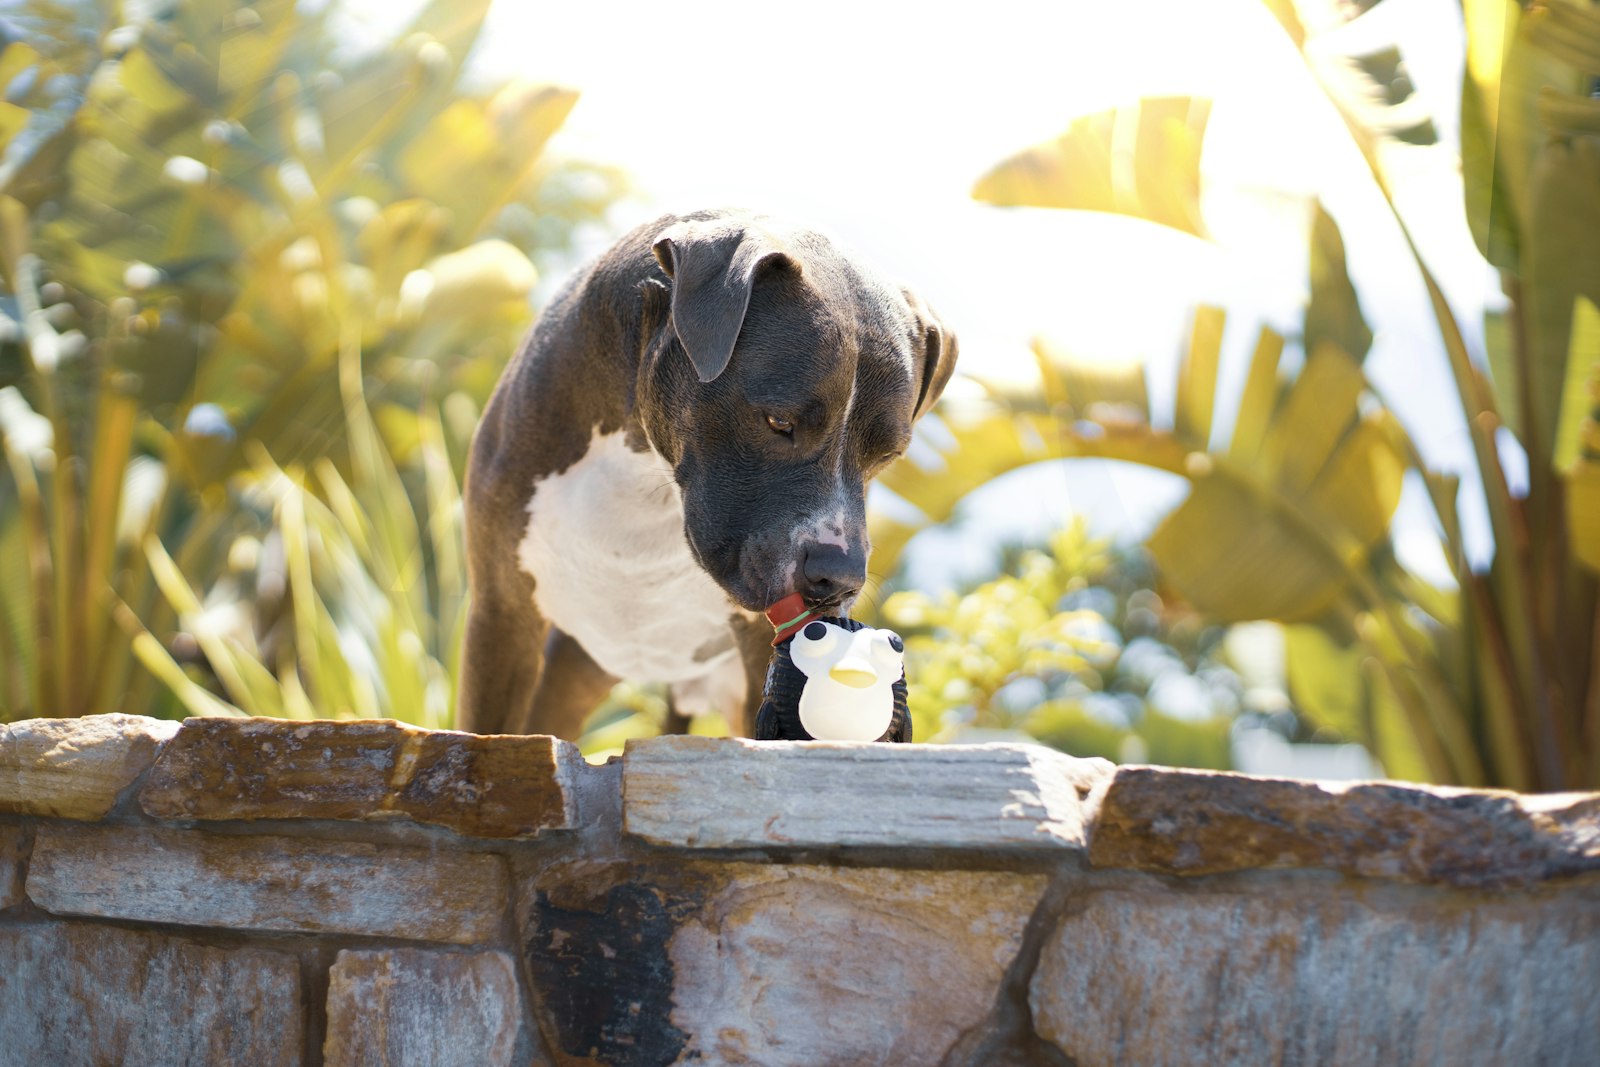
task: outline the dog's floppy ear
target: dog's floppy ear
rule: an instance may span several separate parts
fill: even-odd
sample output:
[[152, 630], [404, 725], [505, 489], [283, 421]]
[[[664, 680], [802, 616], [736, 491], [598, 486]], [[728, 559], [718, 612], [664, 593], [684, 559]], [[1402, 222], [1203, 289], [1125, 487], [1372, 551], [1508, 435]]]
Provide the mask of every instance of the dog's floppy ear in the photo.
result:
[[761, 232], [734, 222], [680, 222], [663, 231], [652, 247], [658, 262], [672, 280], [671, 315], [675, 333], [688, 354], [701, 383], [712, 381], [726, 369], [745, 317], [758, 269], [767, 264], [794, 262]]
[[932, 408], [941, 395], [952, 375], [957, 361], [958, 349], [956, 338], [925, 302], [909, 289], [901, 289], [917, 321], [921, 345], [912, 350], [917, 397], [912, 418], [919, 419]]

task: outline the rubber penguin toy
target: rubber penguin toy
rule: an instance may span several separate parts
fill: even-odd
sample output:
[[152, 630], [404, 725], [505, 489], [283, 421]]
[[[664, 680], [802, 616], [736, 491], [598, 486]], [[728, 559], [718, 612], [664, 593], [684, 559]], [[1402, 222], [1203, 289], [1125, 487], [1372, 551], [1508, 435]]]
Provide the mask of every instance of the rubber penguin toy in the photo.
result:
[[904, 644], [897, 634], [842, 617], [817, 617], [807, 610], [799, 594], [791, 594], [766, 611], [776, 630], [773, 653], [754, 730], [756, 740], [803, 740], [911, 742], [912, 732], [904, 670]]

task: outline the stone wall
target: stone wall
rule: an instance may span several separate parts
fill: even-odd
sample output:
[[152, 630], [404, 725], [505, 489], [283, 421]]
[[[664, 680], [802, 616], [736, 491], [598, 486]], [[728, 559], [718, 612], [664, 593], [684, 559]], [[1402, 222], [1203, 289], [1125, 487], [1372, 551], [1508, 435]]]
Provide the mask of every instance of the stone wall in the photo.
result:
[[1080, 1064], [1586, 1065], [1600, 1063], [1600, 794], [1531, 797], [1378, 783], [1344, 785], [1112, 765], [1027, 746], [920, 747], [668, 738], [633, 744], [621, 760], [592, 767], [562, 741], [421, 731], [390, 723], [193, 719], [184, 724], [110, 716], [16, 723], [0, 732], [0, 1065], [633, 1065]]

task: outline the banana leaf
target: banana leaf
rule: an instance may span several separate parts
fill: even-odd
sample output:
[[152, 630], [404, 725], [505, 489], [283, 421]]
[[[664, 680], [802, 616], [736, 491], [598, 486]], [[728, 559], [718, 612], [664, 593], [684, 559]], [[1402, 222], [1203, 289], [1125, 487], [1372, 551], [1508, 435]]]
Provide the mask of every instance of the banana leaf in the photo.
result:
[[1199, 208], [1201, 144], [1210, 108], [1208, 100], [1183, 96], [1145, 98], [1136, 103], [1076, 119], [1066, 133], [1054, 140], [1030, 148], [1002, 162], [975, 183], [973, 198], [1000, 206], [1035, 206], [1111, 212], [1145, 219], [1201, 237], [1206, 235]]

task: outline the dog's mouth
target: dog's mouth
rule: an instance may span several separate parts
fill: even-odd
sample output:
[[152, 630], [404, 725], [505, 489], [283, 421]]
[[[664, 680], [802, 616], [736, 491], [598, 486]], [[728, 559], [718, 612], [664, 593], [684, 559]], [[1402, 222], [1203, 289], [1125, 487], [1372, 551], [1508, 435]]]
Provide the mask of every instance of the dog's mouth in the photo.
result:
[[788, 592], [762, 610], [770, 615], [775, 610], [787, 611], [792, 614], [804, 610], [809, 616], [840, 616], [845, 614], [847, 603], [853, 601], [853, 596], [841, 595], [818, 598], [804, 595], [798, 592]]
[[845, 617], [844, 605], [846, 598], [808, 598], [797, 592], [787, 594], [764, 609], [765, 614], [775, 631], [773, 642], [775, 646], [793, 636], [808, 621], [828, 617]]
[[814, 616], [826, 616], [841, 617], [846, 614], [846, 597], [839, 596], [817, 599], [807, 599], [806, 604]]

